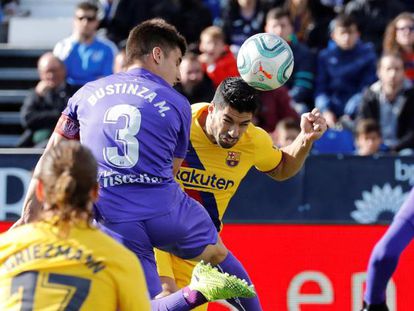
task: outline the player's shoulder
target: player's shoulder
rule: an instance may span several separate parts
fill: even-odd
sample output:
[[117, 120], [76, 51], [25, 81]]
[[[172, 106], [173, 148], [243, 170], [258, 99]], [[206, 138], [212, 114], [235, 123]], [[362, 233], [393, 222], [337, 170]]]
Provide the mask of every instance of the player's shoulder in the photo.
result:
[[262, 140], [271, 140], [270, 135], [263, 129], [262, 128], [251, 123], [250, 123], [246, 131], [246, 137], [253, 141], [255, 143], [260, 143], [264, 141]]
[[192, 117], [195, 118], [201, 114], [202, 112], [206, 110], [209, 104], [210, 103], [202, 102], [200, 103], [196, 103], [191, 105]]

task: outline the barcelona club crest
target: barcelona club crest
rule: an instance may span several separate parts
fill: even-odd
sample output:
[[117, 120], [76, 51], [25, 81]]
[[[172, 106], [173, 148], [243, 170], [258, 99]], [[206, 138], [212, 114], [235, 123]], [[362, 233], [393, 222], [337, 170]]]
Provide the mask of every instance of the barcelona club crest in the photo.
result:
[[240, 160], [241, 153], [239, 152], [228, 151], [228, 154], [226, 160], [226, 164], [231, 167], [234, 167], [238, 165]]

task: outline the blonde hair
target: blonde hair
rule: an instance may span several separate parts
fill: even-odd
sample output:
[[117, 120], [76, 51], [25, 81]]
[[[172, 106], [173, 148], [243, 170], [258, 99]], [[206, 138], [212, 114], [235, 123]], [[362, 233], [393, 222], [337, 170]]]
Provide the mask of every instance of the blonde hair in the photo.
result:
[[225, 42], [225, 36], [224, 32], [220, 27], [216, 26], [210, 26], [206, 28], [201, 32], [200, 38], [206, 37], [211, 38], [214, 40], [220, 40], [224, 42]]
[[77, 219], [86, 219], [90, 223], [93, 217], [91, 209], [91, 203], [92, 199], [90, 195], [91, 191], [97, 186], [97, 163], [90, 150], [76, 141], [65, 141], [60, 143], [45, 154], [41, 169], [38, 178], [43, 183], [44, 196], [44, 200], [46, 204], [44, 212], [55, 217], [57, 223], [70, 223]]

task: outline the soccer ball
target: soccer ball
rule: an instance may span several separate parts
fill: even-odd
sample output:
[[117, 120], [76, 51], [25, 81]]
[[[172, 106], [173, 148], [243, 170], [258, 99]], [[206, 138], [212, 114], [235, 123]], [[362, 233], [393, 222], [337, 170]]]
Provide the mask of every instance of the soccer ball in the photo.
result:
[[277, 35], [266, 33], [259, 33], [248, 38], [242, 45], [238, 53], [237, 60], [237, 65], [240, 75], [245, 82], [256, 89], [264, 91], [273, 90], [283, 85], [288, 80], [292, 73], [294, 64], [293, 53], [287, 42]]

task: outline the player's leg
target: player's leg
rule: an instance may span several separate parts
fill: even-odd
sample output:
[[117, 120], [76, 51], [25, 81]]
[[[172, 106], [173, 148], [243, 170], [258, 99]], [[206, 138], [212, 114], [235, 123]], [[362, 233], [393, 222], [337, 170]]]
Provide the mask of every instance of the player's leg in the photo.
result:
[[[188, 197], [179, 207], [174, 208], [171, 214], [172, 218], [170, 222], [174, 224], [181, 235], [180, 239], [175, 239], [176, 243], [168, 244], [161, 235], [158, 222], [157, 227], [152, 226], [151, 222], [147, 223], [147, 229], [152, 232], [155, 236], [160, 235], [156, 240], [162, 242], [155, 246], [172, 253], [181, 258], [188, 259], [203, 260], [219, 267], [220, 271], [233, 275], [245, 280], [251, 285], [252, 283], [242, 264], [230, 253], [218, 237], [218, 235], [214, 225], [205, 209], [197, 202]], [[240, 310], [248, 310], [253, 311], [258, 310], [262, 311], [258, 297], [246, 299], [241, 299], [235, 302]], [[169, 227], [168, 223], [162, 225]]]
[[[190, 310], [209, 301], [231, 297], [243, 296], [248, 297], [256, 294], [247, 284], [233, 276], [223, 274], [206, 265], [200, 264], [193, 274], [195, 276], [190, 285], [171, 295], [151, 302], [152, 310], [167, 311], [175, 311]], [[154, 298], [157, 294], [161, 292], [161, 286], [156, 267], [153, 251], [152, 238], [148, 235], [146, 222], [108, 223], [104, 223], [100, 222], [100, 229], [113, 237], [131, 250], [137, 255], [141, 262], [145, 275], [150, 296]], [[171, 222], [170, 215], [160, 217], [161, 224], [170, 223], [170, 226], [158, 227], [158, 231], [162, 231], [160, 228], [166, 229], [167, 232], [174, 232], [174, 228]], [[169, 242], [172, 244], [176, 237], [171, 233]]]

